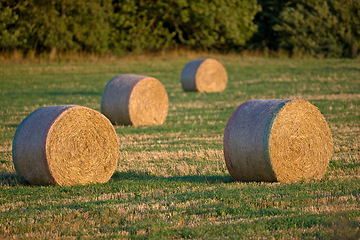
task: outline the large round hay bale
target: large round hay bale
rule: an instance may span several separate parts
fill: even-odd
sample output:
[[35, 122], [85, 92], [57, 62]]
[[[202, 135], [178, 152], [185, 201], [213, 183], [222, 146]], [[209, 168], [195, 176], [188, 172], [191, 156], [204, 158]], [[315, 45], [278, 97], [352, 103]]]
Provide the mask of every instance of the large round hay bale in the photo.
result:
[[101, 103], [101, 112], [114, 124], [139, 126], [144, 125], [160, 125], [165, 121], [168, 111], [168, 95], [163, 85], [156, 79], [151, 77], [128, 74], [120, 74], [109, 81], [104, 90]]
[[318, 109], [313, 105], [306, 101], [300, 100], [251, 100], [242, 104], [234, 111], [227, 124], [224, 134], [224, 152], [226, 165], [231, 176], [238, 181], [269, 181], [290, 182], [303, 179], [318, 179], [322, 178], [325, 172], [332, 154], [333, 144], [330, 130], [325, 119]]
[[73, 105], [62, 105], [58, 106], [51, 106], [38, 109], [25, 118], [17, 129], [13, 142], [13, 160], [17, 173], [22, 176], [31, 184], [37, 184], [72, 185], [94, 183], [103, 183], [109, 180], [116, 168], [119, 154], [119, 144], [117, 136], [113, 126], [107, 118], [97, 111], [84, 107]]
[[226, 70], [221, 63], [214, 59], [208, 58], [204, 59], [200, 59], [189, 62], [183, 69], [181, 75], [181, 83], [184, 91], [214, 92], [218, 92], [222, 91], [226, 88], [227, 82], [227, 74]]

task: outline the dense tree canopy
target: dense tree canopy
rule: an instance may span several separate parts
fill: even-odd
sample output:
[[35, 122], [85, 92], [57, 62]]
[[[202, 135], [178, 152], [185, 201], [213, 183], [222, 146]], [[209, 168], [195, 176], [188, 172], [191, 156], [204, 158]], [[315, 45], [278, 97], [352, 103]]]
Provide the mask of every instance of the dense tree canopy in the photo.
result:
[[360, 49], [360, 1], [356, 0], [258, 0], [262, 7], [262, 11], [257, 14], [255, 18], [255, 23], [259, 26], [259, 30], [254, 35], [249, 45], [251, 47], [264, 48], [266, 47], [274, 50], [283, 49], [288, 50], [292, 55], [297, 56], [307, 55], [314, 56], [337, 57], [356, 57]]
[[355, 57], [360, 48], [360, 1], [356, 0], [293, 0], [287, 4], [279, 16], [280, 20], [278, 24], [274, 25], [273, 30], [278, 33], [280, 40], [280, 47], [290, 50], [293, 54], [298, 55], [306, 54], [314, 56], [339, 57]]
[[91, 52], [100, 53], [107, 52], [118, 53], [132, 51], [156, 51], [183, 47], [196, 50], [238, 51], [246, 48], [269, 49], [275, 50], [284, 49], [295, 56], [304, 55], [334, 57], [356, 57], [360, 48], [360, 2], [356, 0], [203, 0], [196, 1], [182, 0], [85, 0], [0, 0], [0, 52], [18, 50], [25, 53], [29, 51], [39, 53], [55, 50], [62, 52]]
[[255, 0], [240, 1], [236, 0], [198, 1], [174, 0], [163, 1], [143, 0], [120, 0], [116, 1], [104, 0], [80, 0], [76, 1], [66, 0], [26, 0], [18, 1], [0, 0], [0, 49], [4, 50], [19, 49], [25, 51], [31, 50], [40, 51], [48, 51], [54, 48], [61, 51], [78, 50], [89, 52], [148, 50], [159, 50], [173, 47], [177, 45], [184, 46], [195, 49], [227, 49], [243, 46], [257, 29], [253, 21], [254, 16], [260, 9]]

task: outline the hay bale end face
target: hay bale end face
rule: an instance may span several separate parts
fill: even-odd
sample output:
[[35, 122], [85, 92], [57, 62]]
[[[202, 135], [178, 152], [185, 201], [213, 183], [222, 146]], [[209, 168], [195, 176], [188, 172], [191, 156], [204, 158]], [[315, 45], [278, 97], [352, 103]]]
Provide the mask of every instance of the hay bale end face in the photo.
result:
[[221, 63], [214, 59], [200, 59], [189, 62], [183, 69], [181, 75], [181, 83], [184, 91], [214, 92], [219, 92], [223, 91], [226, 87], [227, 83], [227, 73], [225, 69]]
[[226, 165], [231, 176], [238, 181], [267, 181], [290, 182], [305, 179], [321, 179], [324, 175], [332, 154], [333, 144], [330, 130], [325, 119], [318, 109], [313, 105], [306, 101], [300, 100], [250, 100], [240, 105], [234, 112], [230, 118], [225, 129], [224, 136], [224, 153]]
[[108, 181], [113, 174], [117, 165], [119, 152], [118, 147], [119, 142], [114, 128], [109, 120], [99, 112], [88, 108], [74, 105], [61, 105], [59, 106], [51, 106], [38, 109], [25, 118], [17, 129], [13, 142], [13, 160], [17, 173], [23, 177], [31, 184], [44, 185], [48, 184], [61, 185], [81, 185], [91, 183], [103, 183]]
[[156, 79], [151, 77], [128, 74], [120, 74], [109, 81], [104, 90], [101, 103], [101, 112], [107, 117], [108, 117], [113, 124], [138, 126], [145, 125], [160, 125], [165, 121], [168, 111], [168, 98], [167, 93], [163, 85]]

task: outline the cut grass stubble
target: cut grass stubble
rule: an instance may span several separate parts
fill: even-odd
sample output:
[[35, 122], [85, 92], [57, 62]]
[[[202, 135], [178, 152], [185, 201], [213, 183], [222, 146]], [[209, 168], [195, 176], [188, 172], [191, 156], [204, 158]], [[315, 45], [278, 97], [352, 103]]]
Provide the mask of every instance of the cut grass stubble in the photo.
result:
[[[359, 60], [348, 60], [244, 59], [232, 56], [223, 56], [219, 59], [227, 70], [229, 78], [227, 88], [221, 93], [184, 92], [181, 88], [180, 77], [183, 66], [192, 59], [137, 61], [128, 62], [60, 64], [35, 64], [0, 66], [0, 122], [0, 169], [1, 173], [0, 200], [0, 234], [1, 238], [156, 238], [188, 238], [207, 239], [222, 238], [337, 239], [342, 238], [359, 239], [360, 211], [360, 158], [359, 153], [360, 91]], [[16, 176], [12, 161], [11, 144], [17, 127], [24, 118], [37, 108], [50, 105], [75, 104], [84, 106], [100, 111], [100, 102], [105, 85], [111, 77], [127, 73], [133, 73], [155, 77], [161, 81], [169, 95], [169, 111], [166, 121], [160, 126], [115, 126], [119, 140], [120, 156], [116, 172], [108, 183], [68, 187], [31, 187]], [[243, 182], [234, 182], [227, 171], [223, 157], [222, 143], [225, 126], [233, 111], [242, 103], [250, 99], [286, 99], [294, 96], [301, 96], [316, 106], [328, 121], [334, 140], [334, 152], [324, 178], [320, 181], [302, 181], [290, 184]]]

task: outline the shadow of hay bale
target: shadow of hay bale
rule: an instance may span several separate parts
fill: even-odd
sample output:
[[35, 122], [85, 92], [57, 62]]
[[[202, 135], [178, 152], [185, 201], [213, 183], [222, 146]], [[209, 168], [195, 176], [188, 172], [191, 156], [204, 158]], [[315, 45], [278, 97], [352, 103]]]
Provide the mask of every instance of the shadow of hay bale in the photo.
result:
[[26, 181], [25, 179], [24, 179], [20, 176], [15, 173], [0, 172], [0, 185], [3, 186], [12, 186], [25, 185], [29, 185]]
[[111, 181], [133, 180], [143, 180], [148, 181], [146, 180], [159, 181], [174, 181], [187, 182], [208, 183], [227, 183], [234, 182], [234, 181], [230, 175], [193, 175], [177, 176], [165, 177], [157, 176], [147, 172], [135, 171], [120, 172], [116, 171], [113, 175], [111, 179], [113, 180]]
[[170, 177], [166, 178], [167, 180], [172, 181], [194, 182], [203, 183], [226, 183], [235, 182], [230, 175], [209, 175], [211, 176], [203, 175], [188, 175], [184, 176], [178, 176]]

